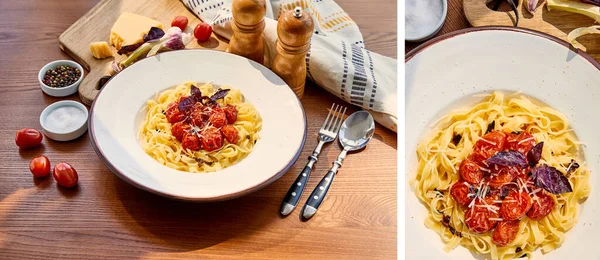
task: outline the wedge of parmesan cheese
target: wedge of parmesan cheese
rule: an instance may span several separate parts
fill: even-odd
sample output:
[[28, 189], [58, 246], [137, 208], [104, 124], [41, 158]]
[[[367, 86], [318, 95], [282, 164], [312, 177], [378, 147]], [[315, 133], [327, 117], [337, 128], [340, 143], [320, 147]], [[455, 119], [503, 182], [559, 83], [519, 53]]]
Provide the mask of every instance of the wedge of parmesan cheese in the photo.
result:
[[103, 41], [99, 41], [101, 42], [94, 42], [90, 43], [90, 51], [93, 57], [97, 59], [102, 59], [106, 58], [111, 57], [113, 56], [112, 52], [110, 49], [110, 47], [107, 42]]
[[162, 23], [144, 16], [139, 15], [127, 12], [123, 12], [112, 27], [110, 37], [110, 44], [118, 50], [123, 46], [129, 45], [143, 41], [143, 36], [149, 31], [151, 27], [156, 27], [163, 29]]

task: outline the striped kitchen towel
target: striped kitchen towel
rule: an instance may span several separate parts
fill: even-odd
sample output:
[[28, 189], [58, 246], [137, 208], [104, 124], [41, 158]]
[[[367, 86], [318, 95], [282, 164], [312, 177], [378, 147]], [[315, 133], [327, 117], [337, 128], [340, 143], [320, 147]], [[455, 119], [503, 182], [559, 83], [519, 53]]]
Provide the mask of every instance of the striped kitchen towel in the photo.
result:
[[[284, 12], [299, 6], [312, 17], [315, 25], [314, 34], [311, 41], [311, 47], [306, 57], [308, 78], [329, 92], [346, 101], [369, 111], [379, 123], [393, 131], [397, 131], [397, 60], [370, 51], [365, 49], [362, 35], [357, 25], [340, 6], [332, 0], [267, 0], [266, 24], [263, 36], [265, 40], [265, 66], [269, 67], [276, 53], [275, 46], [277, 39], [277, 18]], [[213, 25], [214, 32], [230, 40], [232, 33], [230, 23], [232, 19], [231, 6], [232, 0], [180, 0], [203, 21]]]

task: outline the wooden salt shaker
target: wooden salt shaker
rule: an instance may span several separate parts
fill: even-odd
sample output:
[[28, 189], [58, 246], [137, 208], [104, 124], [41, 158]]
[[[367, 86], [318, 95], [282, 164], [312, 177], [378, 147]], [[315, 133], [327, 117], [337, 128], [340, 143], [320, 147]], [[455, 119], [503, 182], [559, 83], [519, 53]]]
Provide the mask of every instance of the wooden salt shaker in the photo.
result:
[[231, 24], [233, 32], [233, 34], [229, 44], [228, 52], [242, 56], [262, 64], [264, 60], [264, 45], [262, 35], [265, 25], [264, 18], [266, 11], [266, 5], [265, 0], [233, 0], [232, 5], [232, 10], [233, 20]]
[[312, 36], [314, 28], [313, 20], [310, 15], [302, 11], [301, 7], [297, 7], [293, 10], [289, 10], [279, 17], [277, 26], [278, 40], [276, 46], [277, 54], [272, 63], [272, 70], [283, 79], [299, 98], [303, 97], [306, 79], [306, 62], [305, 58], [310, 46], [310, 40]]

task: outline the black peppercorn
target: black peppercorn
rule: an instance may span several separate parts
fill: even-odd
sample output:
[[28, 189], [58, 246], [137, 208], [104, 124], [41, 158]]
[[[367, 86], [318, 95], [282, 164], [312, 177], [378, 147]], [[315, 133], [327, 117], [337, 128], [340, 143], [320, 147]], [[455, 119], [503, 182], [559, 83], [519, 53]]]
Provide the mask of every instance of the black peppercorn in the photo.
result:
[[46, 85], [53, 88], [60, 88], [68, 86], [74, 84], [81, 76], [81, 71], [77, 68], [66, 65], [61, 65], [47, 71], [44, 76], [42, 82]]

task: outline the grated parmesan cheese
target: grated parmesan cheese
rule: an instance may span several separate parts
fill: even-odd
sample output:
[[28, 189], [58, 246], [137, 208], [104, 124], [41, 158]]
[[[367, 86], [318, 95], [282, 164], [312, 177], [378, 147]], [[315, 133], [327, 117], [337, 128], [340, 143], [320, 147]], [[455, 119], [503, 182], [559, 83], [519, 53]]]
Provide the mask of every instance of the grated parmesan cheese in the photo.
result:
[[523, 144], [521, 143], [527, 142], [531, 140], [535, 140], [535, 139], [533, 136], [522, 140], [517, 143], [519, 144]]
[[498, 145], [494, 142], [492, 142], [484, 138], [481, 138], [478, 140], [483, 141], [494, 146]]

